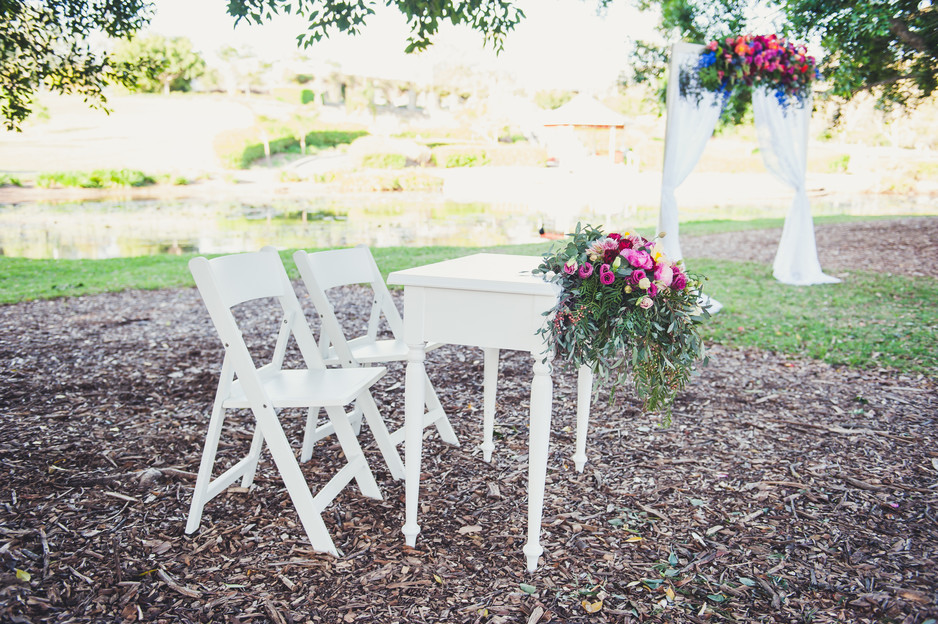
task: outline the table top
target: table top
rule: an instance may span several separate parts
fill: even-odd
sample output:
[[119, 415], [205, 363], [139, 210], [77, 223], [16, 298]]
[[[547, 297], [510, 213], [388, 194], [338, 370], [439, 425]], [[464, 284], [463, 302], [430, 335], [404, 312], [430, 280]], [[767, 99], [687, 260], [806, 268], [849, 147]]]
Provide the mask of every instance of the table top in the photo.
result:
[[534, 275], [530, 272], [539, 265], [542, 260], [540, 256], [528, 256], [481, 253], [393, 272], [388, 277], [387, 283], [395, 285], [483, 291], [505, 293], [556, 296], [562, 291], [559, 285], [546, 282], [541, 275]]

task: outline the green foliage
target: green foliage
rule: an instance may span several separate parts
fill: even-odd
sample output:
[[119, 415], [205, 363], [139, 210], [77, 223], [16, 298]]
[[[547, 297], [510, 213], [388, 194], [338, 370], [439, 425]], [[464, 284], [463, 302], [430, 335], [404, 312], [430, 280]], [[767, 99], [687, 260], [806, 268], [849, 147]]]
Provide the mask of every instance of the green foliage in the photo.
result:
[[575, 369], [585, 365], [592, 369], [599, 387], [618, 388], [631, 378], [646, 410], [663, 411], [665, 424], [670, 422], [671, 405], [678, 391], [684, 387], [703, 355], [703, 343], [697, 325], [710, 315], [698, 306], [702, 282], [686, 275], [679, 264], [672, 263], [660, 251], [655, 242], [627, 232], [609, 237], [596, 227], [578, 225], [565, 245], [544, 255], [544, 260], [535, 271], [562, 288], [558, 303], [547, 315], [550, 321], [539, 332], [561, 360]]
[[407, 165], [407, 158], [404, 154], [382, 153], [376, 153], [372, 154], [365, 154], [360, 161], [363, 168], [386, 169], [404, 169]]
[[0, 187], [10, 186], [21, 187], [22, 184], [20, 179], [6, 174], [0, 174]]
[[490, 159], [486, 150], [478, 147], [457, 145], [442, 145], [433, 149], [432, 158], [432, 162], [446, 168], [480, 166], [490, 164]]
[[155, 184], [155, 178], [136, 170], [121, 169], [119, 170], [95, 170], [91, 172], [80, 172], [72, 171], [43, 173], [37, 176], [36, 185], [42, 188], [102, 188], [125, 187], [139, 187]]
[[575, 96], [575, 92], [562, 90], [551, 90], [547, 91], [539, 91], [535, 93], [534, 102], [540, 109], [551, 110], [556, 109], [570, 101]]
[[432, 192], [441, 191], [443, 184], [443, 180], [436, 176], [412, 169], [404, 171], [388, 171], [372, 170], [365, 172], [331, 172], [314, 176], [315, 182], [330, 184], [342, 192], [385, 192], [406, 191], [413, 192], [417, 191]]
[[[500, 0], [441, 0], [432, 2], [408, 0], [388, 0], [387, 5], [396, 7], [405, 17], [411, 30], [406, 51], [411, 52], [427, 49], [442, 23], [449, 22], [454, 25], [465, 25], [483, 34], [485, 41], [501, 51], [506, 36], [524, 16], [523, 11], [511, 2]], [[324, 0], [296, 3], [291, 0], [229, 0], [228, 11], [234, 18], [236, 26], [242, 20], [249, 24], [261, 24], [281, 14], [302, 14], [308, 19], [308, 30], [296, 38], [305, 48], [336, 33], [358, 34], [374, 13], [373, 5], [363, 2], [341, 2], [337, 0]]]
[[[247, 169], [255, 162], [265, 157], [264, 144], [261, 138], [263, 131], [258, 127], [246, 130], [239, 130], [222, 133], [215, 139], [214, 147], [217, 155], [224, 166], [231, 169]], [[315, 130], [305, 134], [307, 149], [326, 149], [349, 144], [356, 139], [368, 133], [362, 130]], [[269, 139], [270, 155], [284, 153], [300, 154], [300, 142], [290, 128], [279, 128], [277, 138]]]
[[[660, 10], [661, 20], [657, 28], [666, 41], [686, 41], [700, 43], [750, 32], [746, 10], [749, 3], [744, 0], [637, 0], [637, 6], [643, 10]], [[670, 56], [669, 47], [646, 41], [638, 41], [633, 52], [633, 81], [639, 83], [657, 80], [665, 76]], [[751, 106], [751, 90], [744, 86], [732, 92], [721, 114], [721, 124], [740, 124]], [[658, 95], [664, 100], [666, 93], [666, 85], [663, 80], [659, 84]]]
[[[916, 100], [929, 96], [938, 87], [938, 12], [933, 3], [914, 0], [859, 2], [848, 0], [775, 0], [773, 4], [781, 9], [774, 23], [776, 31], [800, 42], [819, 41], [827, 54], [821, 56], [819, 67], [829, 90], [821, 93], [847, 101], [865, 89], [878, 94], [882, 106], [914, 104]], [[639, 9], [660, 11], [661, 19], [658, 29], [666, 41], [680, 40], [698, 43], [753, 32], [752, 9], [754, 3], [743, 0], [638, 0]], [[639, 41], [633, 54], [634, 82], [641, 82], [664, 77], [669, 54], [667, 47], [652, 43]], [[738, 123], [748, 109], [751, 96], [747, 88], [734, 93], [723, 112], [722, 123]], [[758, 27], [762, 34], [769, 34], [760, 20]], [[601, 4], [607, 4], [612, 0], [601, 0]]]
[[161, 35], [136, 36], [128, 41], [122, 41], [116, 47], [113, 54], [114, 59], [132, 69], [136, 85], [136, 90], [149, 93], [177, 91], [190, 91], [192, 80], [201, 76], [205, 70], [205, 63], [201, 56], [193, 50], [191, 41], [184, 37], [167, 38]]
[[848, 169], [850, 160], [850, 154], [842, 154], [831, 159], [828, 164], [828, 170], [832, 173], [846, 173]]
[[279, 87], [271, 90], [271, 94], [277, 99], [290, 104], [298, 104], [305, 105], [316, 100], [315, 94], [312, 90], [304, 88], [288, 87]]
[[149, 21], [152, 5], [145, 0], [111, 0], [104, 5], [90, 0], [1, 0], [0, 5], [0, 108], [6, 129], [18, 131], [35, 106], [34, 97], [40, 87], [59, 93], [76, 93], [82, 95], [91, 106], [104, 108], [107, 102], [102, 89], [108, 84], [120, 84], [131, 87], [134, 81], [132, 70], [99, 51], [103, 46], [90, 44], [92, 33], [112, 39], [128, 38]]

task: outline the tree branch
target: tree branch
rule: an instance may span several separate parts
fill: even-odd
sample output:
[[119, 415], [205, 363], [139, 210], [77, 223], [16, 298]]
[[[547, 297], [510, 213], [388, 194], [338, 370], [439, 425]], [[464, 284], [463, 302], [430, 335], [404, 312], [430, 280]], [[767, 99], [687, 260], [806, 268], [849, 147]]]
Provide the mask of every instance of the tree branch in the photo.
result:
[[901, 41], [907, 45], [920, 52], [927, 52], [928, 48], [927, 43], [923, 37], [911, 31], [906, 23], [897, 18], [890, 19], [890, 32], [894, 35]]

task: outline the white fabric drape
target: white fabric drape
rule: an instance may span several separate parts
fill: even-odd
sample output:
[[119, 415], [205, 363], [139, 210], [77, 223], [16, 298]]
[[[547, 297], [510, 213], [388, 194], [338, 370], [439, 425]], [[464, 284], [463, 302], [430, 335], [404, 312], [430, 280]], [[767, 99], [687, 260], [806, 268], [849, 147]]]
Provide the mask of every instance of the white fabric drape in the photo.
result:
[[718, 120], [725, 100], [723, 96], [710, 92], [703, 92], [699, 100], [694, 96], [687, 98], [680, 96], [679, 71], [694, 71], [703, 46], [683, 43], [673, 44], [668, 78], [666, 131], [658, 231], [667, 233], [662, 242], [666, 254], [674, 261], [682, 258], [679, 237], [679, 226], [678, 208], [675, 191], [691, 172], [701, 156]]
[[809, 127], [812, 105], [810, 97], [801, 102], [789, 102], [788, 107], [779, 104], [773, 90], [763, 87], [753, 89], [752, 98], [756, 129], [763, 160], [768, 170], [795, 190], [795, 196], [785, 222], [773, 266], [773, 275], [779, 282], [795, 285], [808, 285], [839, 282], [840, 280], [823, 273], [818, 259], [813, 221], [806, 191], [806, 168]]

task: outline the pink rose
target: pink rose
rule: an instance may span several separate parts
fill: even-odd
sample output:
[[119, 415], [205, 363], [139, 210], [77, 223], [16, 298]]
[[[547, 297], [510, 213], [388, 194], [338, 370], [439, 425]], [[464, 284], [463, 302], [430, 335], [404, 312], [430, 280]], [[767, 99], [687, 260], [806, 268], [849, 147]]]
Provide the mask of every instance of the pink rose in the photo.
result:
[[658, 287], [656, 283], [652, 282], [647, 290], [647, 294], [651, 297], [655, 297], [658, 293]]
[[652, 269], [654, 265], [650, 255], [647, 252], [633, 249], [628, 250], [624, 250], [621, 254], [632, 266], [641, 269]]
[[641, 264], [638, 264], [639, 268], [650, 270], [654, 267], [654, 262], [648, 252], [644, 251], [637, 251], [639, 263]]
[[687, 279], [685, 274], [681, 272], [677, 271], [674, 276], [671, 286], [673, 288], [676, 290], [682, 290], [686, 287], [687, 283]]
[[577, 267], [575, 259], [570, 259], [563, 265], [563, 269], [566, 274], [571, 275], [575, 274], [577, 271]]
[[614, 273], [610, 270], [610, 266], [607, 264], [602, 264], [600, 268], [600, 280], [602, 284], [606, 285], [611, 284], [615, 281], [615, 277]]
[[579, 276], [583, 279], [587, 279], [592, 275], [593, 271], [593, 267], [591, 263], [586, 261], [579, 267]]
[[643, 309], [647, 309], [653, 306], [654, 302], [651, 298], [646, 296], [639, 300], [638, 305]]
[[632, 272], [631, 276], [629, 277], [629, 281], [635, 284], [639, 283], [643, 279], [647, 277], [644, 271], [639, 269]]
[[664, 286], [668, 287], [672, 285], [674, 274], [673, 268], [668, 264], [663, 262], [658, 264], [655, 268], [654, 275], [654, 280], [661, 282]]

